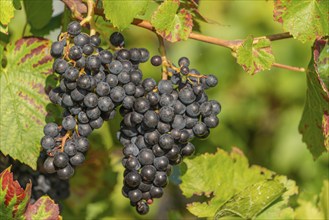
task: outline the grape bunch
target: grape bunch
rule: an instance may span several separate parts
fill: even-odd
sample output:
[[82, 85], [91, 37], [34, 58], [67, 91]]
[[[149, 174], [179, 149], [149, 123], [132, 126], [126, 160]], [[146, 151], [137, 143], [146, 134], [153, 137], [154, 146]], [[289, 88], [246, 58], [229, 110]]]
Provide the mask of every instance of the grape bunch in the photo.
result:
[[63, 119], [60, 125], [53, 122], [48, 123], [44, 128], [44, 136], [41, 140], [41, 145], [49, 157], [44, 161], [44, 168], [49, 173], [56, 173], [60, 179], [69, 179], [74, 173], [74, 168], [80, 165], [84, 162], [86, 153], [89, 147], [88, 137], [94, 129], [100, 128], [105, 121], [113, 118], [116, 112], [116, 107], [122, 104], [134, 100], [124, 98], [135, 94], [136, 97], [144, 95], [143, 87], [140, 85], [142, 80], [142, 73], [139, 68], [139, 64], [145, 62], [149, 59], [149, 53], [146, 49], [142, 48], [123, 49], [124, 41], [123, 36], [117, 32], [111, 35], [110, 42], [118, 48], [113, 54], [109, 51], [100, 47], [101, 41], [97, 35], [90, 36], [86, 33], [82, 33], [80, 23], [73, 21], [68, 25], [67, 32], [61, 34], [57, 42], [52, 43], [50, 54], [54, 57], [53, 71], [59, 75], [60, 81], [59, 86], [53, 89], [49, 93], [49, 98], [52, 103], [59, 105], [63, 108]]
[[30, 167], [19, 162], [14, 160], [8, 156], [4, 156], [0, 151], [0, 173], [9, 166], [11, 166], [11, 172], [13, 173], [14, 179], [18, 181], [21, 187], [25, 188], [27, 183], [32, 182], [32, 186], [31, 201], [33, 203], [42, 196], [47, 194], [49, 196], [57, 203], [61, 200], [68, 198], [70, 193], [69, 188], [69, 182], [66, 180], [60, 180], [56, 174], [46, 174], [41, 167], [38, 171], [33, 171]]
[[[170, 173], [173, 165], [179, 164], [184, 157], [192, 155], [195, 150], [195, 146], [190, 142], [194, 137], [201, 138], [205, 138], [209, 136], [210, 132], [210, 128], [214, 128], [219, 124], [219, 120], [217, 116], [221, 110], [221, 106], [216, 100], [209, 100], [205, 90], [218, 84], [217, 78], [213, 75], [201, 75], [196, 69], [189, 69], [190, 62], [188, 58], [182, 57], [178, 63], [179, 67], [171, 65], [167, 68], [169, 79], [163, 79], [157, 84], [153, 78], [147, 78], [142, 81], [142, 86], [145, 92], [140, 95], [133, 94], [125, 98], [121, 107], [120, 112], [123, 117], [118, 135], [118, 139], [124, 147], [123, 150], [124, 157], [122, 163], [125, 168], [124, 175], [124, 184], [122, 190], [123, 195], [130, 199], [131, 205], [136, 207], [137, 212], [141, 214], [146, 214], [149, 210], [149, 204], [153, 204], [153, 199], [162, 197], [163, 193], [163, 189], [167, 184]], [[154, 66], [158, 66], [162, 64], [162, 60], [160, 56], [155, 56], [151, 58], [151, 62]]]
[[137, 48], [125, 49], [123, 35], [117, 32], [113, 33], [110, 37], [111, 44], [116, 47], [113, 53], [100, 47], [100, 38], [96, 35], [91, 36], [81, 32], [81, 26], [75, 20], [68, 25], [67, 32], [61, 34], [58, 41], [53, 43], [51, 47], [51, 54], [54, 58], [53, 71], [59, 75], [60, 82], [58, 86], [50, 91], [49, 98], [54, 104], [60, 105], [63, 109], [63, 119], [60, 125], [52, 122], [47, 124], [44, 128], [44, 136], [41, 140], [41, 144], [47, 156], [42, 167], [49, 173], [56, 173], [60, 179], [67, 180], [74, 174], [74, 168], [82, 164], [89, 147], [88, 137], [94, 129], [100, 128], [104, 121], [114, 118], [117, 106], [122, 118], [117, 138], [123, 146], [123, 156], [122, 163], [125, 168], [122, 192], [125, 197], [129, 198], [131, 205], [135, 207], [138, 213], [146, 214], [154, 199], [162, 197], [164, 188], [167, 184], [172, 167], [180, 163], [184, 157], [192, 155], [196, 147], [190, 142], [194, 138], [205, 138], [209, 136], [211, 128], [216, 127], [219, 123], [218, 115], [221, 110], [221, 104], [214, 100], [208, 100], [206, 89], [217, 86], [218, 80], [214, 75], [204, 75], [191, 68], [189, 59], [185, 57], [180, 58], [177, 66], [157, 55], [152, 57], [150, 61], [153, 66], [163, 66], [163, 79], [157, 83], [152, 77], [144, 79], [138, 64], [148, 62], [150, 54], [145, 48]]

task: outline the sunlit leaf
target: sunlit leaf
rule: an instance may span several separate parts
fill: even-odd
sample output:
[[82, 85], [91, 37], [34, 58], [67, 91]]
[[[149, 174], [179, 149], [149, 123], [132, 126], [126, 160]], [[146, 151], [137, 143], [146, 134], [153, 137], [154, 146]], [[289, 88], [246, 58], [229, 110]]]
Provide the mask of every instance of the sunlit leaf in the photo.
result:
[[220, 208], [216, 214], [215, 218], [218, 219], [225, 216], [239, 216], [245, 219], [250, 219], [255, 217], [259, 213], [263, 210], [274, 201], [281, 196], [284, 190], [284, 186], [277, 181], [270, 180], [266, 180], [254, 184], [245, 188], [244, 190], [239, 193], [235, 195]]
[[[232, 201], [230, 210], [234, 207], [235, 212], [244, 213], [243, 216], [253, 216], [265, 208], [277, 198], [284, 195], [283, 190], [281, 186], [288, 190], [285, 182], [277, 177], [273, 172], [257, 166], [249, 166], [248, 162], [244, 155], [240, 151], [235, 148], [230, 155], [220, 149], [214, 154], [204, 154], [191, 159], [183, 160], [186, 166], [181, 166], [182, 178], [182, 183], [180, 187], [184, 195], [189, 198], [195, 195], [208, 197], [205, 202], [195, 202], [188, 204], [187, 209], [193, 214], [199, 217], [211, 217], [215, 216], [217, 210], [221, 210], [221, 208], [228, 200]], [[246, 207], [233, 205], [239, 200], [238, 198], [246, 198], [248, 197], [255, 200], [248, 203], [248, 213], [245, 211]], [[258, 198], [255, 197], [253, 185], [264, 183], [267, 187], [259, 187]], [[268, 184], [268, 179], [277, 183]], [[272, 188], [272, 192], [267, 191]], [[265, 198], [269, 195], [269, 199]]]
[[271, 44], [271, 42], [267, 39], [266, 38], [260, 39], [255, 42], [252, 36], [249, 36], [243, 43], [235, 49], [237, 60], [238, 63], [242, 66], [244, 70], [250, 74], [254, 74], [264, 70], [269, 70], [274, 62], [275, 59], [272, 53]]
[[187, 10], [183, 8], [178, 11], [180, 3], [178, 0], [167, 0], [162, 3], [154, 13], [151, 20], [152, 25], [154, 26], [158, 34], [160, 35], [168, 41], [173, 42], [184, 40], [188, 39], [188, 37], [192, 30], [193, 25], [193, 21], [191, 13]]
[[325, 0], [301, 0], [303, 1], [295, 0], [275, 0], [274, 9], [274, 19], [279, 22], [283, 24], [283, 29], [291, 33], [294, 37], [303, 42], [310, 41], [314, 41], [316, 37], [328, 35], [329, 33], [328, 12], [329, 14], [329, 1]]
[[105, 17], [112, 22], [113, 26], [118, 28], [118, 29], [122, 30], [129, 26], [130, 24], [137, 15], [142, 14], [144, 13], [149, 1], [150, 0], [137, 0], [139, 1], [133, 0], [105, 0], [107, 1], [103, 1], [103, 5]]

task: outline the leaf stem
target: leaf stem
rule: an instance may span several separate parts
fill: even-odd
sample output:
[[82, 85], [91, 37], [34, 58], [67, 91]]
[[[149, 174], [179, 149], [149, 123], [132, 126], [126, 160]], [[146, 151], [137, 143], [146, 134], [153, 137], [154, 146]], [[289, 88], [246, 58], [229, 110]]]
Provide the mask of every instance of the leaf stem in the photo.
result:
[[305, 72], [305, 68], [297, 67], [295, 67], [287, 65], [277, 63], [273, 63], [272, 66], [275, 67], [289, 70], [294, 71], [301, 72]]

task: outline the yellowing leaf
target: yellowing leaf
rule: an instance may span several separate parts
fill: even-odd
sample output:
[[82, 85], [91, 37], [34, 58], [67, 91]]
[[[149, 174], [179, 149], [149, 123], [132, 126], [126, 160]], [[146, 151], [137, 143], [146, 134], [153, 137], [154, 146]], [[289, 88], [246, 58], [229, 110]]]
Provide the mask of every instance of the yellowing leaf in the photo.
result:
[[0, 16], [0, 23], [5, 26], [7, 26], [8, 25], [10, 21], [14, 16], [15, 9], [13, 0], [0, 0], [0, 7], [1, 11]]
[[40, 152], [40, 140], [43, 135], [43, 127], [45, 123], [45, 119], [50, 117], [54, 118], [56, 115], [56, 108], [52, 108], [50, 102], [46, 93], [50, 88], [55, 86], [56, 81], [53, 75], [50, 75], [52, 71], [52, 59], [49, 52], [50, 41], [39, 38], [23, 38], [14, 43], [8, 44], [5, 53], [3, 54], [6, 58], [7, 63], [5, 67], [0, 70], [0, 127], [0, 151], [6, 155], [9, 154], [12, 158], [17, 159], [35, 169], [38, 156]]

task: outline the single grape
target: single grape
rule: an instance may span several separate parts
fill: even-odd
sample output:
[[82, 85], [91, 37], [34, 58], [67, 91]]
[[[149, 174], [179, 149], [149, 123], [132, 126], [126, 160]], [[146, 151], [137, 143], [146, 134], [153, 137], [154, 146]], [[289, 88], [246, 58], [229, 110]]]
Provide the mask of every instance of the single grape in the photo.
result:
[[49, 136], [44, 136], [41, 140], [41, 146], [46, 150], [53, 148], [55, 145], [55, 141], [53, 137]]
[[101, 40], [99, 36], [97, 35], [92, 35], [90, 38], [90, 44], [94, 46], [94, 47], [98, 47], [101, 43]]
[[121, 62], [116, 60], [112, 60], [112, 62], [110, 63], [108, 67], [110, 72], [116, 75], [117, 75], [122, 71], [123, 67]]
[[125, 97], [125, 92], [123, 88], [124, 87], [119, 86], [117, 86], [113, 88], [110, 92], [110, 96], [113, 101], [118, 103], [123, 101]]
[[124, 183], [128, 186], [134, 188], [140, 185], [141, 181], [141, 175], [136, 172], [129, 172], [124, 178]]
[[78, 151], [84, 153], [85, 151], [86, 153], [89, 148], [89, 142], [87, 138], [83, 137], [80, 137], [76, 139], [76, 147]]
[[69, 51], [69, 58], [73, 60], [79, 60], [82, 56], [83, 51], [82, 51], [81, 47], [77, 46], [72, 46]]
[[59, 129], [57, 124], [52, 122], [51, 122], [47, 124], [46, 125], [43, 130], [43, 131], [46, 136], [55, 137], [59, 134]]
[[86, 65], [87, 69], [92, 70], [90, 71], [95, 71], [99, 70], [99, 69], [101, 65], [101, 61], [99, 57], [100, 56], [93, 55], [89, 55], [91, 56], [87, 57], [86, 61]]
[[63, 168], [67, 166], [69, 161], [69, 158], [67, 154], [63, 152], [57, 152], [54, 157], [54, 158], [53, 162], [56, 167], [59, 168]]
[[124, 45], [124, 38], [122, 34], [118, 32], [115, 32], [111, 34], [110, 39], [110, 43], [114, 46], [119, 47], [123, 47]]
[[[153, 163], [157, 170], [161, 171], [165, 171], [169, 163], [169, 162], [168, 158], [164, 156], [159, 156], [161, 157], [157, 157], [155, 158]], [[154, 153], [154, 148], [153, 151]]]
[[73, 166], [78, 166], [82, 164], [83, 164], [84, 160], [85, 162], [85, 158], [84, 154], [83, 154], [79, 152], [78, 151], [75, 155], [70, 158], [70, 164]]
[[141, 174], [140, 174], [143, 180], [148, 182], [152, 182], [154, 180], [156, 172], [156, 168], [154, 166], [150, 165], [146, 165], [144, 166], [143, 166], [141, 170]]
[[178, 64], [180, 67], [184, 66], [188, 67], [190, 64], [190, 60], [186, 57], [181, 57], [178, 62]]
[[112, 59], [112, 55], [110, 51], [104, 50], [103, 50], [99, 53], [100, 59], [102, 64], [108, 64], [110, 63]]
[[56, 171], [53, 161], [54, 161], [54, 157], [47, 157], [47, 158], [44, 162], [43, 166], [46, 172], [49, 173], [55, 173]]
[[158, 84], [158, 90], [160, 94], [170, 94], [173, 90], [173, 86], [171, 81], [167, 80], [161, 80]]
[[158, 66], [162, 64], [162, 60], [161, 56], [157, 55], [156, 55], [152, 57], [151, 60], [151, 64], [154, 66]]
[[62, 42], [54, 42], [51, 46], [51, 48], [50, 52], [52, 56], [52, 57], [57, 58], [62, 56], [64, 48], [64, 46]]
[[85, 45], [90, 43], [90, 39], [88, 35], [84, 33], [80, 33], [80, 34], [74, 37], [73, 40], [74, 44], [77, 46], [83, 47]]
[[174, 141], [173, 137], [169, 134], [164, 134], [160, 136], [159, 140], [159, 144], [162, 149], [169, 150], [173, 147], [174, 143]]
[[146, 92], [149, 92], [153, 90], [154, 89], [156, 85], [156, 81], [152, 78], [148, 78], [144, 79], [142, 84]]
[[69, 34], [75, 36], [81, 33], [81, 27], [80, 23], [76, 21], [73, 21], [69, 23], [68, 26], [67, 30]]
[[142, 192], [138, 189], [134, 189], [136, 190], [133, 190], [128, 193], [129, 198], [131, 202], [137, 202], [141, 200], [142, 198]]
[[74, 168], [72, 166], [68, 165], [67, 166], [61, 169], [57, 170], [57, 174], [59, 178], [63, 180], [67, 180], [68, 179], [74, 175]]
[[136, 206], [136, 210], [139, 214], [144, 215], [148, 213], [149, 212], [149, 208], [148, 204], [144, 201], [139, 201]]
[[103, 121], [102, 117], [97, 117], [99, 118], [90, 121], [89, 124], [93, 129], [97, 129], [101, 128], [102, 124], [103, 126], [104, 119]]
[[138, 157], [138, 161], [139, 161], [141, 165], [148, 165], [152, 164], [154, 159], [154, 155], [152, 151], [153, 150], [147, 149], [142, 149], [139, 153]]
[[98, 104], [98, 98], [96, 94], [92, 93], [88, 93], [84, 98], [83, 102], [85, 106], [89, 108], [93, 108], [97, 106]]

